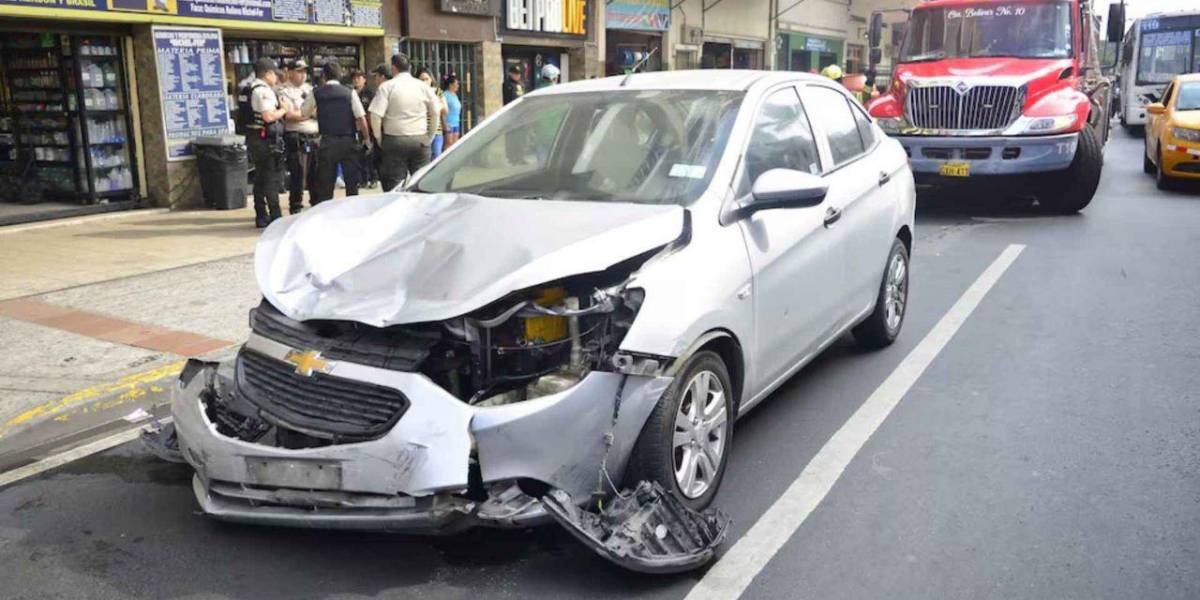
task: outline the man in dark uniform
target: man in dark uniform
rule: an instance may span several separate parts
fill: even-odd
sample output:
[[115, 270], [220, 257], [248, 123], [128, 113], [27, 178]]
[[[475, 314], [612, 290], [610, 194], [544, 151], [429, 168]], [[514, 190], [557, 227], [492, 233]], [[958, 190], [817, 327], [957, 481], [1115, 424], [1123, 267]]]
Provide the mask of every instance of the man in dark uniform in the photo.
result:
[[509, 67], [505, 81], [502, 87], [503, 104], [507, 105], [524, 94], [524, 86], [521, 78], [522, 72], [520, 66], [514, 64]]
[[281, 103], [274, 90], [274, 86], [278, 84], [275, 61], [264, 56], [254, 63], [255, 78], [239, 93], [239, 114], [246, 110], [245, 136], [248, 153], [254, 166], [253, 194], [257, 228], [262, 228], [281, 216], [279, 200], [279, 189], [284, 166], [283, 120], [288, 111]]
[[347, 197], [357, 195], [360, 178], [360, 146], [370, 143], [364, 109], [358, 96], [351, 88], [341, 84], [342, 67], [336, 60], [332, 59], [325, 63], [323, 70], [325, 82], [315, 89], [302, 111], [306, 115], [316, 114], [321, 140], [317, 155], [317, 171], [316, 194], [312, 202], [316, 204], [332, 198], [337, 177], [338, 167], [341, 167]]

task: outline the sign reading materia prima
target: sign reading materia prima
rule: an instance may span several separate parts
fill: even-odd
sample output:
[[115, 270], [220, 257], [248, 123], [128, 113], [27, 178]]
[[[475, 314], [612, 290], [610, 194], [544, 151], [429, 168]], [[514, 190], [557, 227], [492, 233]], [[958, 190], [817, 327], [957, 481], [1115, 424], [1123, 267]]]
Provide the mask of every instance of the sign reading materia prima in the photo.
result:
[[551, 34], [555, 35], [580, 37], [587, 35], [587, 0], [504, 0], [504, 22], [507, 30], [516, 33]]

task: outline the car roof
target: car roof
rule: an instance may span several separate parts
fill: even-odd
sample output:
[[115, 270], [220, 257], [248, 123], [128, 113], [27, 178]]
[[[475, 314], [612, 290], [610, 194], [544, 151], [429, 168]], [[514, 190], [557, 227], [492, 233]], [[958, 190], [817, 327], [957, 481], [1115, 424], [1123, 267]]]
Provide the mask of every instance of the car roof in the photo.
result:
[[683, 70], [659, 72], [637, 73], [630, 76], [622, 75], [596, 79], [583, 80], [540, 88], [526, 95], [535, 96], [598, 91], [645, 90], [689, 90], [746, 91], [757, 85], [768, 85], [788, 81], [799, 81], [830, 82], [829, 79], [813, 74], [785, 71], [708, 69], [704, 70]]
[[1200, 82], [1200, 73], [1193, 73], [1189, 74], [1180, 74], [1175, 76], [1175, 79], [1181, 83], [1185, 83]]

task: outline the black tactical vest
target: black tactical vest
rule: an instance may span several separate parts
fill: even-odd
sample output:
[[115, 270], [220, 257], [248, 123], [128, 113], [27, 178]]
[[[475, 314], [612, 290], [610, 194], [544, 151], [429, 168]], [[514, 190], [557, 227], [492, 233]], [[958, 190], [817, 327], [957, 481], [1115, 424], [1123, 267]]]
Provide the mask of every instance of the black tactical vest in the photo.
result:
[[353, 135], [356, 131], [355, 120], [352, 109], [351, 98], [354, 92], [348, 87], [326, 83], [316, 88], [313, 92], [317, 108], [317, 117], [320, 135]]

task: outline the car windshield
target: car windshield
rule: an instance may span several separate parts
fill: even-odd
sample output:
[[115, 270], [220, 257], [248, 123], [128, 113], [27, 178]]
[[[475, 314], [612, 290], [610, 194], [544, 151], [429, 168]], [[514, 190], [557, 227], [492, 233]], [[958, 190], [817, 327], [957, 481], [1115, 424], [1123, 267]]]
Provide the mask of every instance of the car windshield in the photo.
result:
[[1200, 34], [1200, 30], [1195, 31], [1189, 30], [1161, 31], [1142, 33], [1138, 61], [1137, 84], [1167, 83], [1178, 74], [1191, 72], [1194, 61], [1199, 60], [1200, 50], [1193, 56], [1193, 38]]
[[901, 62], [915, 62], [948, 58], [997, 57], [1040, 58], [1066, 58], [1072, 55], [1072, 24], [1070, 4], [1065, 2], [1015, 3], [999, 4], [991, 3], [975, 6], [959, 6], [918, 9], [913, 12], [901, 53]]
[[1176, 103], [1175, 110], [1180, 111], [1185, 111], [1200, 110], [1200, 81], [1183, 83], [1180, 87]]
[[573, 92], [526, 98], [458, 144], [417, 182], [415, 189], [422, 192], [462, 192], [504, 198], [603, 201], [687, 205], [697, 199], [707, 187], [722, 153], [743, 94], [734, 92], [685, 90]]

